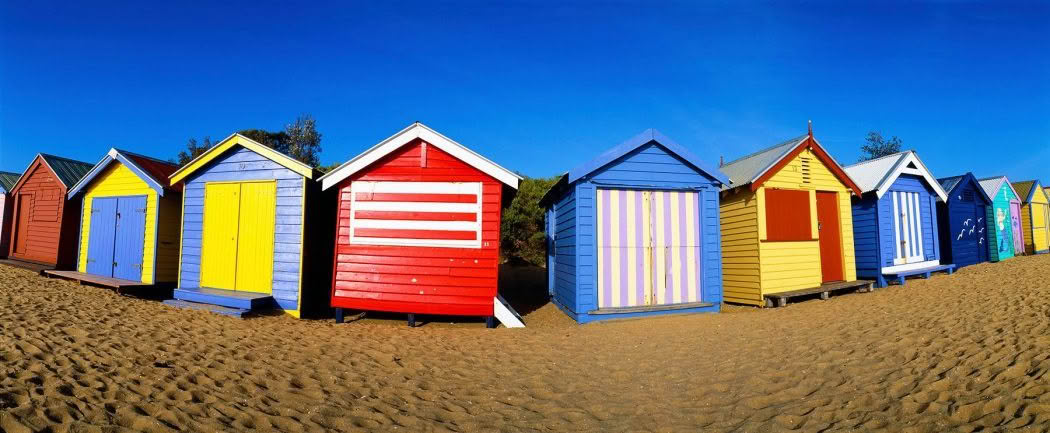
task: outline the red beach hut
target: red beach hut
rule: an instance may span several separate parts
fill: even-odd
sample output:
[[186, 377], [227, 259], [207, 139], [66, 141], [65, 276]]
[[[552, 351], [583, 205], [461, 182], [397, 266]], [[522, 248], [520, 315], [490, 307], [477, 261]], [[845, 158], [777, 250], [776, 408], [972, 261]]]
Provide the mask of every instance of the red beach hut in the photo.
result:
[[338, 221], [331, 305], [336, 308], [336, 320], [341, 321], [343, 308], [351, 309], [407, 313], [410, 326], [414, 324], [414, 314], [482, 316], [494, 327], [494, 317], [508, 326], [518, 326], [521, 320], [499, 297], [497, 291], [501, 210], [515, 194], [520, 177], [437, 132], [417, 122], [353, 158], [319, 179], [324, 190], [338, 188]]

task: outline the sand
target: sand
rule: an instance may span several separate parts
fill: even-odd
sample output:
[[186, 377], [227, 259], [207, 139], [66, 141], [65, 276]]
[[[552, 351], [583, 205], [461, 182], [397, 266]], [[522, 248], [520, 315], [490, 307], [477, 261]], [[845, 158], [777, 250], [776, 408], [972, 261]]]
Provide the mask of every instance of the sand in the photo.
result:
[[[1047, 282], [1050, 255], [976, 266], [868, 294], [854, 294], [798, 303], [774, 310], [730, 306], [723, 314], [674, 316], [577, 326], [550, 304], [523, 305], [530, 328], [486, 330], [480, 322], [458, 324], [444, 319], [410, 330], [401, 320], [369, 319], [347, 324], [273, 316], [244, 320], [168, 307], [154, 300], [118, 295], [109, 290], [39, 277], [25, 271], [0, 265], [0, 430], [5, 432], [182, 431], [697, 431], [903, 431], [907, 432], [1049, 430], [1050, 422], [1050, 286]], [[512, 271], [507, 278], [543, 294], [542, 272]]]

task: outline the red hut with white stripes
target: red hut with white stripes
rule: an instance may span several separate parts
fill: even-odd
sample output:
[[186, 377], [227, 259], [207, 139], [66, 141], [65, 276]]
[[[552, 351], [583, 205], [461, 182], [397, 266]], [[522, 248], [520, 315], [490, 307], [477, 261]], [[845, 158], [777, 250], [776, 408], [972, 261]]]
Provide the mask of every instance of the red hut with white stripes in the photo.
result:
[[415, 314], [482, 316], [494, 327], [494, 317], [508, 326], [518, 326], [521, 320], [500, 298], [497, 290], [501, 212], [516, 192], [520, 177], [424, 125], [417, 122], [360, 154], [319, 179], [324, 190], [338, 188], [338, 210], [336, 246], [331, 305], [336, 308], [336, 320], [341, 323], [344, 309], [407, 313], [410, 326], [414, 324]]

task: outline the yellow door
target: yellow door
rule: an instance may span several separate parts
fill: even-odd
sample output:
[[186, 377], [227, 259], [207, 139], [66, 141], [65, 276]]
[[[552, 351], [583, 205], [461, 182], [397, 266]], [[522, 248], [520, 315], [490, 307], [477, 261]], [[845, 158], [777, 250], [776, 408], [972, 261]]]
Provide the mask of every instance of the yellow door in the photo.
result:
[[204, 208], [201, 261], [201, 286], [206, 287], [231, 290], [235, 290], [235, 271], [237, 262], [240, 189], [240, 184], [207, 184], [205, 188], [205, 204]]
[[242, 183], [219, 183], [206, 185], [201, 266], [201, 287], [261, 293], [272, 293], [273, 258], [276, 204], [276, 182], [246, 182]]
[[272, 182], [241, 183], [239, 232], [237, 249], [236, 290], [261, 293], [272, 293], [276, 199], [276, 184]]

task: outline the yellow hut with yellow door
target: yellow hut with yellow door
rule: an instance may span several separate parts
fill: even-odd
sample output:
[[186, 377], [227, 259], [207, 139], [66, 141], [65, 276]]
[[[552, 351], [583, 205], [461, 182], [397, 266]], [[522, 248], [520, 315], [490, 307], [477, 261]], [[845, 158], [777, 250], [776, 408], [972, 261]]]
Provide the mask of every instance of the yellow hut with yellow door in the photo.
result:
[[1050, 201], [1040, 182], [1036, 180], [1028, 180], [1011, 184], [1022, 201], [1021, 206], [1021, 221], [1025, 244], [1025, 252], [1029, 254], [1043, 254], [1050, 251]]
[[721, 165], [720, 170], [730, 177], [730, 185], [722, 189], [720, 204], [724, 301], [762, 306], [784, 305], [789, 297], [818, 293], [824, 299], [834, 290], [871, 286], [869, 281], [856, 281], [856, 263], [854, 247], [851, 196], [860, 194], [860, 189], [810, 133]]

